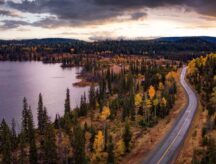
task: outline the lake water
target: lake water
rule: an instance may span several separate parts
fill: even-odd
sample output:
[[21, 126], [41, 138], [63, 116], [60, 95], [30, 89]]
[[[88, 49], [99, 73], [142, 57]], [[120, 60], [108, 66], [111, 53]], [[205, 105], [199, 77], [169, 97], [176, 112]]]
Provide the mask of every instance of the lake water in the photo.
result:
[[73, 87], [72, 83], [79, 81], [76, 77], [81, 70], [81, 68], [63, 69], [60, 66], [60, 64], [44, 64], [40, 62], [0, 62], [0, 122], [4, 117], [7, 121], [11, 121], [12, 118], [15, 118], [16, 122], [20, 124], [21, 121], [22, 105], [23, 98], [26, 97], [29, 105], [31, 106], [35, 122], [37, 118], [37, 109], [38, 97], [39, 93], [42, 93], [44, 102], [44, 104], [47, 108], [48, 113], [53, 121], [57, 112], [61, 115], [64, 113], [64, 102], [67, 88], [70, 88], [71, 104], [72, 107], [76, 107], [80, 102], [80, 98], [84, 93], [84, 92], [88, 93], [90, 87], [83, 87], [81, 88]]

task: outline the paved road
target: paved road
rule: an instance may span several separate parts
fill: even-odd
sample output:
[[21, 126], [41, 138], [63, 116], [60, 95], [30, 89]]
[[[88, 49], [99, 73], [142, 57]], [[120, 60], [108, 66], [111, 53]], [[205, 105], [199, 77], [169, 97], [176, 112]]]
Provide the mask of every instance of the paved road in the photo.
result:
[[172, 163], [176, 156], [176, 155], [180, 148], [187, 134], [193, 119], [194, 118], [197, 107], [197, 98], [194, 92], [193, 91], [186, 82], [185, 79], [186, 72], [187, 66], [182, 69], [180, 81], [186, 92], [188, 96], [188, 103], [185, 110], [181, 113], [170, 131], [157, 147], [151, 154], [146, 161], [143, 162], [146, 164], [165, 164]]

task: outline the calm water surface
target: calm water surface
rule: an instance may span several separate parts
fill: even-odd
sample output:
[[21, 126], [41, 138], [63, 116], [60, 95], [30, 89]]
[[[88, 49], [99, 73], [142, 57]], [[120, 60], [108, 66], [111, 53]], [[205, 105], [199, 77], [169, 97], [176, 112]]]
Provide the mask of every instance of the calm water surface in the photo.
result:
[[36, 122], [37, 114], [37, 109], [38, 97], [39, 93], [42, 93], [45, 107], [47, 107], [48, 113], [52, 120], [55, 118], [55, 114], [58, 113], [61, 115], [64, 113], [64, 104], [66, 89], [69, 88], [71, 97], [71, 106], [74, 107], [79, 105], [81, 96], [84, 92], [88, 93], [89, 87], [78, 88], [72, 86], [72, 83], [79, 81], [76, 77], [81, 70], [81, 68], [63, 69], [60, 66], [60, 64], [44, 64], [40, 62], [0, 62], [0, 119], [1, 121], [4, 117], [7, 121], [11, 121], [12, 118], [15, 118], [16, 122], [20, 124], [22, 108], [22, 101], [25, 96], [29, 104], [32, 108], [34, 119]]

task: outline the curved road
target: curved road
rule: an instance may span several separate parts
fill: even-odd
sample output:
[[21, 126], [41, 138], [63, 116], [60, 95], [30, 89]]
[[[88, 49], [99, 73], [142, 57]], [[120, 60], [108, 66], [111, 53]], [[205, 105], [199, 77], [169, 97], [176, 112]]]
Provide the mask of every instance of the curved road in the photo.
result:
[[186, 82], [185, 79], [186, 71], [187, 67], [183, 67], [181, 74], [180, 81], [186, 92], [188, 97], [188, 103], [185, 110], [181, 113], [180, 114], [177, 120], [170, 131], [157, 147], [151, 154], [148, 159], [143, 163], [147, 164], [165, 164], [172, 163], [174, 160], [186, 136], [194, 117], [197, 107], [197, 99], [196, 95]]

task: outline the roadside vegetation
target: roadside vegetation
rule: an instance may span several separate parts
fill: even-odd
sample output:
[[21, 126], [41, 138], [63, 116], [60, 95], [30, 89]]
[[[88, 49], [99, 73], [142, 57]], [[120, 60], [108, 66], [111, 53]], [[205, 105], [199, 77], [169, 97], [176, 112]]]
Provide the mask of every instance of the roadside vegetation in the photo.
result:
[[197, 134], [197, 130], [193, 135], [201, 135], [200, 138], [201, 138], [199, 142], [198, 146], [196, 146], [193, 152], [193, 154], [191, 162], [194, 163], [208, 164], [212, 164], [216, 162], [216, 107], [216, 54], [211, 54], [204, 57], [202, 57], [194, 59], [188, 64], [188, 69], [187, 76], [191, 84], [193, 85], [197, 92], [200, 98], [200, 109], [202, 106], [202, 111], [199, 112], [199, 116], [196, 116], [203, 120], [199, 120], [204, 125], [202, 125], [198, 127], [202, 127], [201, 131], [202, 132]]

